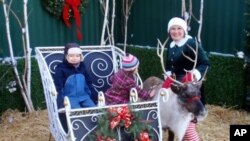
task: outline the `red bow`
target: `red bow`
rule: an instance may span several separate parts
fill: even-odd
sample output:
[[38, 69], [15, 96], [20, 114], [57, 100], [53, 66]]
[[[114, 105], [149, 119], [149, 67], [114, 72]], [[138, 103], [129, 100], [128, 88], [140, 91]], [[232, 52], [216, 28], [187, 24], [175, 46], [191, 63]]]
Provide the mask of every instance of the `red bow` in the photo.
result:
[[182, 81], [183, 83], [188, 82], [192, 82], [193, 80], [193, 73], [190, 72], [186, 74], [182, 79]]
[[173, 82], [173, 80], [168, 77], [165, 81], [162, 86], [164, 88], [169, 88]]
[[[194, 76], [192, 75], [194, 74], [190, 72], [188, 73], [184, 76], [183, 77], [181, 82], [183, 83], [188, 82], [192, 82], [194, 78], [193, 78]], [[169, 88], [173, 82], [173, 80], [168, 77], [165, 81], [162, 86], [164, 88]]]
[[69, 16], [69, 10], [72, 9], [73, 11], [73, 15], [75, 19], [77, 28], [77, 36], [78, 40], [82, 40], [82, 36], [80, 30], [80, 26], [81, 22], [80, 17], [80, 12], [78, 11], [78, 7], [79, 7], [81, 3], [80, 0], [65, 0], [65, 4], [63, 10], [63, 19], [67, 27], [70, 27]]
[[124, 126], [127, 128], [129, 128], [132, 123], [132, 121], [131, 121], [134, 117], [132, 113], [131, 115], [129, 108], [127, 106], [123, 106], [123, 107], [114, 108], [110, 108], [109, 110], [113, 116], [114, 114], [115, 116], [115, 117], [111, 119], [110, 124], [111, 129], [113, 129], [122, 121], [124, 122]]

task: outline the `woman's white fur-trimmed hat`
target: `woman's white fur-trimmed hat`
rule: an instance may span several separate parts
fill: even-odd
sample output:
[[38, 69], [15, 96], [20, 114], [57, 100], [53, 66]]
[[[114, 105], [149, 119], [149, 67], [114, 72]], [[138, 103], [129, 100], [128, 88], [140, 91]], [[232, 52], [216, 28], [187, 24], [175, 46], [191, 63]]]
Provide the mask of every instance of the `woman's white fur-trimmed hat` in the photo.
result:
[[168, 24], [168, 34], [169, 32], [171, 27], [175, 25], [177, 25], [183, 28], [184, 31], [186, 35], [188, 34], [187, 29], [187, 25], [186, 21], [178, 17], [175, 17], [171, 19], [170, 20]]

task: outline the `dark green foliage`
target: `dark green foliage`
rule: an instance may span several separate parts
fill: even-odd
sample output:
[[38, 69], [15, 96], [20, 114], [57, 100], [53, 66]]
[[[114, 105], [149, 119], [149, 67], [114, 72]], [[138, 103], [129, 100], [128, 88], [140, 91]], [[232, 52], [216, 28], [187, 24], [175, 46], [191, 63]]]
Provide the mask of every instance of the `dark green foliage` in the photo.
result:
[[235, 106], [238, 108], [242, 108], [242, 107], [244, 103], [244, 91], [245, 87], [244, 82], [244, 75], [243, 60], [232, 57], [231, 57], [209, 56], [209, 57], [211, 64], [211, 68], [208, 73], [207, 76], [207, 80], [205, 83], [205, 93], [207, 100], [208, 103], [213, 104], [228, 106]]
[[[245, 55], [249, 58], [250, 56], [250, 0], [245, 0], [245, 11], [244, 15], [245, 21], [245, 34], [244, 34], [245, 36], [244, 41], [243, 43], [245, 47], [244, 50]], [[247, 66], [246, 64], [245, 75], [245, 82], [246, 86], [245, 90], [246, 96], [246, 100], [245, 109], [249, 110], [250, 112], [250, 73], [249, 75], [250, 69], [250, 65], [249, 60]]]
[[140, 62], [139, 71], [141, 78], [144, 80], [149, 77], [152, 76], [156, 76], [163, 79], [163, 72], [161, 66], [159, 56], [158, 58], [156, 49], [146, 49], [131, 47], [129, 47], [129, 53], [133, 54], [133, 55], [137, 56]]
[[[38, 66], [37, 62], [35, 58], [32, 58], [31, 67], [32, 65], [31, 74], [31, 91], [32, 99], [35, 109], [42, 108], [40, 109], [44, 109], [46, 107], [45, 98], [44, 96], [42, 83]], [[22, 73], [24, 66], [24, 60], [22, 59], [23, 60], [19, 60], [18, 67], [19, 72], [20, 70], [20, 76], [24, 75], [23, 74], [23, 71]]]
[[[24, 103], [21, 95], [17, 86], [11, 86], [10, 84], [15, 81], [14, 74], [12, 67], [10, 65], [6, 65], [0, 64], [0, 116], [2, 112], [10, 108], [13, 109], [18, 109], [24, 111], [25, 104]], [[13, 92], [10, 92], [9, 89], [10, 88], [17, 88], [17, 90]], [[7, 88], [8, 86], [9, 88]]]
[[44, 94], [43, 89], [41, 78], [37, 62], [34, 58], [32, 61], [32, 75], [31, 73], [32, 81], [31, 85], [32, 91], [31, 90], [32, 95], [32, 99], [34, 106], [36, 109], [40, 108], [42, 109], [46, 108], [46, 103]]
[[[10, 65], [6, 65], [0, 64], [0, 110], [0, 114], [6, 110], [10, 108], [13, 109], [17, 109], [21, 111], [25, 111], [25, 105], [24, 100], [20, 92], [20, 88], [16, 85], [17, 91], [16, 91], [12, 93], [7, 89], [6, 88], [11, 81], [15, 81], [15, 79], [13, 69]], [[31, 91], [32, 99], [35, 109], [44, 109], [46, 106], [45, 101], [42, 84], [37, 62], [34, 57], [33, 59], [32, 57], [31, 82]], [[23, 73], [24, 59], [20, 59], [17, 61], [20, 78], [22, 77]]]
[[246, 95], [246, 100], [245, 98], [246, 104], [245, 102], [244, 108], [249, 111], [250, 111], [250, 64], [247, 64], [245, 68], [245, 78], [244, 76], [245, 80], [245, 86], [246, 84], [245, 92], [244, 92]]

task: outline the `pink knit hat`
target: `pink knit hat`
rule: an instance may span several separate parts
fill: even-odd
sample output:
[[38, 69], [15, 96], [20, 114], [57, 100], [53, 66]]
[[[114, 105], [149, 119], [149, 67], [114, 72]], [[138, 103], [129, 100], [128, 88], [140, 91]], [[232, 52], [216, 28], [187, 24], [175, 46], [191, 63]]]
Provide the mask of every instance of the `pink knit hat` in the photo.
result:
[[131, 54], [126, 54], [122, 59], [122, 68], [126, 71], [131, 71], [138, 67], [139, 63], [139, 61], [136, 57]]

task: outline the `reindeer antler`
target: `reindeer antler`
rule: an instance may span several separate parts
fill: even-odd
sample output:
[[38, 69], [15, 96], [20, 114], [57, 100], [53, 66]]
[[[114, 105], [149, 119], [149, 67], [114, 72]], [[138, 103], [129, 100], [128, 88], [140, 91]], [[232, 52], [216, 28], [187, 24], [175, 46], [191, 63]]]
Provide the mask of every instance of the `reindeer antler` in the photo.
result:
[[190, 70], [183, 69], [187, 72], [189, 72], [195, 69], [197, 64], [198, 54], [198, 43], [196, 40], [196, 48], [194, 49], [189, 45], [188, 44], [186, 45], [190, 48], [188, 49], [192, 49], [190, 50], [194, 53], [195, 57], [193, 60], [192, 58], [188, 56], [182, 51], [182, 55], [189, 60], [194, 63], [193, 68]]
[[208, 68], [207, 66], [206, 69], [203, 75], [203, 77], [198, 81], [205, 81], [205, 78]]
[[162, 71], [163, 69], [164, 74], [166, 74], [166, 70], [165, 69], [163, 56], [164, 50], [165, 47], [167, 42], [168, 42], [169, 38], [169, 36], [162, 45], [161, 41], [158, 39], [157, 38], [158, 43], [157, 44], [157, 54], [160, 59], [161, 63]]
[[[182, 51], [182, 55], [189, 60], [194, 63], [194, 64], [191, 70], [187, 70], [185, 69], [183, 70], [187, 72], [185, 73], [191, 72], [192, 74], [192, 72], [196, 67], [198, 59], [198, 43], [197, 39], [195, 39], [196, 43], [196, 46], [194, 50], [190, 45], [187, 44], [187, 45], [192, 52], [194, 53], [195, 57], [193, 60], [192, 58], [188, 56]], [[202, 78], [201, 77], [200, 81], [203, 81], [208, 69], [208, 67], [207, 67]], [[193, 75], [191, 76], [193, 77]], [[193, 80], [193, 78], [191, 79]]]
[[163, 72], [164, 72], [164, 75], [167, 75], [168, 79], [169, 78], [174, 82], [178, 84], [183, 85], [183, 83], [182, 83], [179, 81], [178, 81], [170, 76], [168, 76], [166, 70], [165, 69], [163, 56], [164, 52], [164, 48], [165, 48], [167, 41], [168, 43], [169, 38], [169, 36], [162, 45], [161, 41], [158, 39], [156, 40], [158, 41], [157, 48], [157, 54], [160, 59]]

